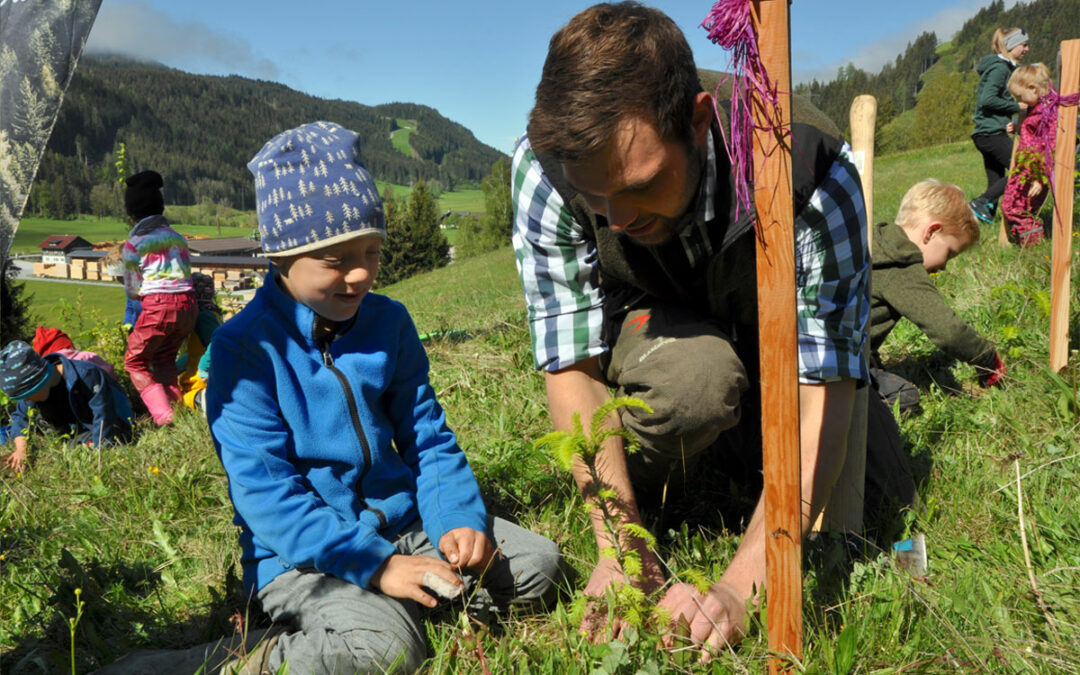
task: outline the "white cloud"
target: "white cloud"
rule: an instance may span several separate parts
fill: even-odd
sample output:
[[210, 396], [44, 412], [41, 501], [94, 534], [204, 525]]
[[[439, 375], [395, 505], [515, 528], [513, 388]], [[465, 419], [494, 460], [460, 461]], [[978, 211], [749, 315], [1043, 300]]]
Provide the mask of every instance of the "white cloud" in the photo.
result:
[[146, 60], [156, 61], [193, 72], [235, 73], [270, 80], [279, 80], [281, 74], [276, 64], [254, 52], [251, 44], [244, 39], [218, 32], [208, 25], [198, 21], [180, 21], [144, 2], [121, 3], [117, 2], [104, 2], [101, 7], [87, 43], [87, 52], [118, 53]]
[[[989, 0], [966, 0], [965, 2], [957, 3], [911, 25], [905, 26], [903, 31], [861, 46], [853, 56], [842, 61], [826, 65], [818, 68], [802, 70], [795, 65], [798, 61], [793, 58], [793, 77], [796, 83], [808, 82], [815, 78], [822, 82], [834, 80], [839, 68], [844, 67], [849, 63], [869, 73], [878, 73], [886, 63], [894, 62], [919, 35], [925, 32], [932, 32], [936, 34], [939, 43], [951, 40], [967, 20], [971, 18], [983, 7], [989, 4]], [[1004, 7], [1008, 8], [1016, 4], [1019, 0], [1006, 0]]]

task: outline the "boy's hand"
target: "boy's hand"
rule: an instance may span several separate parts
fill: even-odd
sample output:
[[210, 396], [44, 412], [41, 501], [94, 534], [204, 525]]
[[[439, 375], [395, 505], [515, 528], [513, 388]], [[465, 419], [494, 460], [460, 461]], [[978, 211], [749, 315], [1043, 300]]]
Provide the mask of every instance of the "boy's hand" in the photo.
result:
[[490, 541], [485, 533], [466, 527], [459, 527], [446, 532], [439, 540], [439, 549], [449, 562], [453, 568], [459, 570], [477, 568], [483, 570], [487, 568], [493, 556], [494, 552]]
[[[1008, 122], [1006, 128], [1006, 130], [1008, 134], [1012, 134], [1014, 131], [1014, 125], [1012, 122]], [[1025, 104], [1021, 103], [1022, 109], [1027, 106]]]
[[1029, 198], [1033, 198], [1037, 196], [1042, 192], [1043, 188], [1043, 184], [1038, 181], [1034, 181], [1029, 188], [1028, 193]]
[[463, 587], [463, 583], [446, 562], [430, 556], [394, 554], [385, 561], [371, 578], [371, 585], [388, 596], [403, 599], [410, 599], [430, 608], [437, 606], [437, 600], [422, 589], [425, 572], [430, 572], [453, 585]]
[[988, 387], [998, 386], [1002, 384], [1006, 369], [1005, 365], [996, 352], [995, 355], [995, 367], [991, 370], [979, 369], [978, 376], [981, 386]]
[[20, 472], [24, 471], [27, 454], [25, 438], [21, 436], [15, 439], [15, 448], [12, 453], [3, 458], [3, 462], [6, 467], [16, 472]]

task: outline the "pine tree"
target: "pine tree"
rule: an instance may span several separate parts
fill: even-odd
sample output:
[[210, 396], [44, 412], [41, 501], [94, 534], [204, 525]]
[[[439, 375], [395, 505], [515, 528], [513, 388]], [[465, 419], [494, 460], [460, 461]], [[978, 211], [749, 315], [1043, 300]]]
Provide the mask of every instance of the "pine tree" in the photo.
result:
[[505, 158], [499, 158], [492, 167], [491, 172], [482, 182], [485, 206], [485, 214], [482, 219], [467, 219], [462, 222], [460, 236], [457, 248], [463, 258], [493, 250], [510, 243], [513, 223], [513, 212], [511, 194], [510, 166]]
[[419, 180], [413, 188], [406, 204], [394, 200], [392, 193], [388, 188], [389, 199], [384, 195], [384, 208], [387, 218], [388, 237], [383, 249], [383, 255], [379, 277], [381, 285], [387, 285], [448, 264], [449, 260], [449, 244], [439, 228], [439, 218], [436, 202], [423, 180]]
[[31, 340], [33, 333], [32, 327], [31, 305], [32, 295], [27, 295], [25, 285], [15, 279], [17, 270], [12, 259], [8, 258], [3, 261], [2, 270], [0, 274], [0, 345], [5, 345], [14, 340]]

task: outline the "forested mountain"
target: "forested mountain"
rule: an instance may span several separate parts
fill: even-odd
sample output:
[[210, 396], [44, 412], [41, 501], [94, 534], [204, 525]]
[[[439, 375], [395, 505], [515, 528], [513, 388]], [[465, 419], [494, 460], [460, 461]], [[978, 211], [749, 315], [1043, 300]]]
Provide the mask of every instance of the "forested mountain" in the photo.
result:
[[991, 38], [996, 28], [1022, 27], [1029, 33], [1031, 49], [1024, 63], [1045, 62], [1057, 77], [1057, 53], [1062, 40], [1080, 38], [1080, 0], [1037, 0], [1005, 8], [1003, 0], [996, 0], [968, 20], [954, 36], [923, 33], [902, 53], [875, 75], [849, 65], [839, 70], [836, 79], [824, 83], [816, 81], [796, 86], [794, 91], [808, 97], [843, 129], [849, 129], [848, 112], [853, 97], [862, 94], [872, 94], [878, 99], [877, 142], [880, 153], [961, 140], [969, 136], [973, 127], [971, 118], [975, 104], [975, 90], [978, 80], [973, 66], [982, 57], [991, 53]]
[[[469, 130], [426, 106], [402, 102], [372, 106], [347, 101], [319, 99], [276, 83], [245, 78], [195, 75], [162, 66], [118, 57], [83, 57], [76, 71], [43, 160], [29, 206], [32, 212], [49, 212], [58, 216], [90, 210], [87, 200], [92, 188], [115, 177], [114, 152], [123, 142], [132, 171], [154, 168], [166, 177], [166, 202], [185, 205], [208, 200], [250, 210], [253, 206], [252, 178], [245, 164], [266, 141], [280, 131], [314, 120], [331, 120], [357, 132], [361, 137], [361, 159], [376, 178], [399, 184], [436, 179], [446, 187], [481, 181], [503, 153], [479, 142]], [[398, 117], [418, 123], [410, 138], [414, 156], [407, 157], [391, 145], [390, 134]]]

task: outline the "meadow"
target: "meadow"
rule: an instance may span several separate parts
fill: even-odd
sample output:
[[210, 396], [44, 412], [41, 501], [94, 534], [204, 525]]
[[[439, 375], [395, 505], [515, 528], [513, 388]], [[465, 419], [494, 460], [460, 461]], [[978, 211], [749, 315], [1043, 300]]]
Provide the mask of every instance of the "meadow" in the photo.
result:
[[[15, 234], [11, 249], [12, 254], [39, 253], [38, 245], [49, 236], [59, 234], [78, 235], [93, 243], [124, 240], [131, 227], [125, 222], [111, 218], [100, 219], [90, 215], [82, 215], [72, 220], [57, 220], [44, 218], [24, 217], [20, 222]], [[483, 214], [485, 208], [483, 193], [479, 187], [457, 188], [454, 192], [444, 191], [437, 200], [440, 212], [450, 211]], [[226, 237], [246, 237], [253, 229], [248, 223], [251, 219], [250, 213], [234, 220], [245, 224], [231, 226], [224, 223], [220, 227], [209, 225], [188, 225], [181, 218], [173, 227], [185, 235], [215, 238]], [[408, 186], [392, 185], [395, 196], [407, 198], [411, 191]], [[377, 181], [379, 192], [384, 191], [388, 183]], [[171, 206], [166, 208], [166, 216], [170, 215]]]
[[[123, 317], [126, 297], [122, 284], [116, 283], [111, 286], [92, 284], [69, 283], [57, 281], [35, 280], [26, 280], [25, 285], [28, 294], [32, 296], [31, 307], [38, 324], [60, 328], [66, 332], [78, 331], [83, 321], [77, 316], [88, 315], [108, 324], [119, 322]], [[78, 307], [78, 311], [71, 311]]]
[[[1005, 387], [982, 390], [971, 367], [948, 360], [910, 323], [902, 322], [884, 348], [885, 364], [921, 385], [923, 409], [900, 420], [902, 436], [920, 484], [919, 507], [869, 522], [866, 537], [853, 547], [827, 538], [806, 547], [803, 658], [792, 670], [804, 673], [1080, 673], [1080, 502], [1075, 495], [1080, 469], [1080, 355], [1080, 294], [1072, 290], [1071, 363], [1058, 375], [1047, 370], [1049, 242], [1023, 251], [996, 245], [996, 228], [986, 226], [982, 245], [951, 262], [935, 281], [953, 307], [998, 346], [1008, 367]], [[136, 648], [180, 648], [211, 640], [262, 620], [239, 589], [239, 553], [225, 478], [201, 415], [185, 411], [171, 428], [158, 431], [143, 420], [136, 443], [102, 452], [67, 449], [62, 439], [35, 437], [26, 473], [0, 472], [0, 668], [10, 673], [89, 672]], [[577, 631], [580, 589], [597, 556], [582, 501], [568, 478], [532, 443], [550, 430], [542, 376], [534, 371], [523, 302], [511, 251], [503, 248], [380, 290], [408, 305], [420, 332], [430, 334], [431, 380], [477, 476], [490, 510], [557, 540], [576, 575], [550, 614], [508, 618], [500, 630], [473, 632], [459, 605], [426, 623], [432, 652], [425, 673], [761, 673], [768, 657], [764, 611], [755, 617], [747, 640], [702, 665], [692, 650], [659, 650], [657, 625], [648, 623], [618, 639], [591, 644]], [[675, 574], [694, 569], [715, 580], [731, 559], [754, 494], [718, 466], [687, 494], [671, 496], [670, 510], [646, 513], [667, 568]], [[916, 180], [930, 175], [957, 183], [970, 195], [983, 188], [981, 160], [970, 143], [877, 158], [875, 181], [876, 220], [891, 219], [902, 194]], [[72, 336], [115, 360], [123, 342], [91, 307], [73, 322]], [[897, 568], [890, 554], [891, 542], [916, 534], [926, 536], [929, 564], [926, 576], [913, 577]]]

